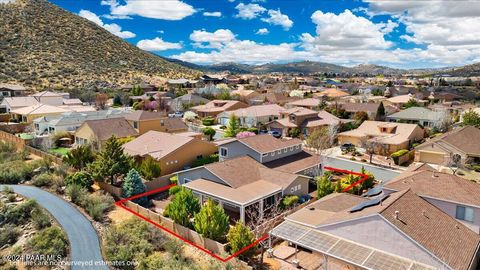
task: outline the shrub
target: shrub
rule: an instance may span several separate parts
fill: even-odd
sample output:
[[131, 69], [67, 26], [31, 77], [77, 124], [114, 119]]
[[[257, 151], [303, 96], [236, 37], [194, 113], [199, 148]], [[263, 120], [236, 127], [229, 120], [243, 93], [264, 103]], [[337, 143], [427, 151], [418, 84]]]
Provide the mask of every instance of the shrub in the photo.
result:
[[[140, 194], [145, 192], [146, 190], [141, 178], [137, 171], [135, 169], [131, 169], [126, 176], [124, 180], [124, 182], [122, 186], [122, 197], [124, 198], [128, 198], [132, 196]], [[147, 206], [149, 202], [147, 197], [143, 197], [132, 200], [132, 201], [143, 206]]]
[[353, 157], [351, 157], [350, 160], [354, 161], [357, 160]]
[[179, 186], [174, 186], [170, 188], [169, 191], [169, 195], [172, 196], [178, 193], [181, 189], [181, 187]]
[[408, 153], [409, 151], [406, 149], [402, 149], [396, 152], [392, 153], [390, 157], [393, 159], [395, 164], [399, 165], [399, 158], [404, 155]]
[[74, 204], [81, 205], [85, 199], [88, 194], [87, 190], [83, 187], [79, 185], [75, 184], [70, 184], [72, 185], [68, 185], [66, 189], [66, 193], [67, 195]]
[[259, 131], [258, 128], [254, 127], [250, 127], [252, 128], [248, 128], [247, 131], [250, 132], [257, 134], [258, 134]]
[[24, 202], [20, 204], [12, 206], [10, 206], [5, 210], [3, 215], [4, 217], [4, 221], [7, 223], [18, 225], [25, 224], [30, 218], [33, 211], [37, 210], [38, 212], [36, 200], [29, 199]]
[[139, 171], [144, 178], [148, 180], [152, 180], [160, 176], [161, 174], [161, 169], [160, 165], [155, 159], [150, 156], [147, 156], [141, 163], [139, 167]]
[[171, 218], [177, 223], [183, 226], [191, 227], [190, 219], [194, 217], [194, 215], [200, 211], [200, 204], [198, 198], [194, 195], [192, 191], [184, 188], [182, 188], [175, 196], [173, 200], [167, 205], [166, 210], [167, 215]]
[[94, 193], [85, 198], [85, 199], [82, 206], [86, 211], [93, 219], [97, 221], [101, 221], [103, 218], [105, 213], [112, 208], [114, 204], [114, 200], [111, 196], [97, 193]]
[[14, 225], [8, 224], [0, 228], [0, 247], [4, 247], [3, 246], [8, 244], [9, 245], [13, 244], [16, 242], [19, 235], [19, 231], [18, 230]]
[[12, 188], [8, 186], [4, 186], [2, 190], [2, 193], [6, 194], [10, 194], [14, 193], [13, 188]]
[[[247, 227], [241, 222], [237, 222], [235, 226], [231, 227], [227, 235], [227, 239], [230, 244], [231, 252], [233, 254], [254, 242], [255, 238], [254, 233]], [[253, 254], [253, 247], [241, 255], [246, 256]]]
[[32, 221], [36, 229], [42, 229], [48, 227], [52, 226], [51, 225], [50, 217], [42, 210], [38, 210], [40, 211], [33, 211], [31, 215]]
[[215, 123], [215, 119], [211, 117], [207, 117], [202, 120], [202, 124], [205, 126], [211, 126]]
[[8, 162], [0, 164], [0, 184], [17, 184], [25, 180], [29, 180], [33, 174], [33, 167], [29, 164], [28, 164], [21, 160], [14, 161]]
[[34, 177], [33, 176], [32, 183], [33, 185], [39, 187], [50, 186], [52, 183], [52, 179], [55, 176], [49, 173], [42, 173], [38, 175]]
[[29, 243], [29, 244], [32, 249], [33, 253], [37, 254], [62, 256], [63, 257], [67, 255], [67, 250], [68, 242], [64, 232], [57, 226], [54, 226], [43, 229], [33, 236]]
[[87, 172], [83, 171], [79, 171], [69, 175], [66, 177], [65, 181], [67, 185], [77, 185], [84, 188], [89, 189], [90, 189], [93, 184], [93, 177]]
[[14, 194], [8, 194], [7, 196], [7, 200], [10, 202], [12, 202], [16, 201], [16, 195]]
[[198, 159], [192, 162], [191, 167], [193, 168], [216, 162], [220, 161], [219, 160], [219, 155], [217, 154], [212, 154], [212, 155]]
[[299, 197], [294, 195], [289, 195], [291, 196], [285, 196], [282, 201], [282, 206], [286, 208], [290, 207], [294, 205], [299, 201]]
[[332, 176], [331, 172], [327, 172], [318, 180], [317, 181], [317, 195], [318, 199], [319, 199], [329, 194], [333, 193], [335, 188], [333, 184], [330, 180], [331, 174]]
[[229, 217], [225, 213], [222, 207], [209, 198], [206, 203], [202, 206], [201, 210], [196, 214], [194, 220], [195, 220], [194, 227], [195, 231], [206, 237], [216, 241], [223, 241], [229, 228]]

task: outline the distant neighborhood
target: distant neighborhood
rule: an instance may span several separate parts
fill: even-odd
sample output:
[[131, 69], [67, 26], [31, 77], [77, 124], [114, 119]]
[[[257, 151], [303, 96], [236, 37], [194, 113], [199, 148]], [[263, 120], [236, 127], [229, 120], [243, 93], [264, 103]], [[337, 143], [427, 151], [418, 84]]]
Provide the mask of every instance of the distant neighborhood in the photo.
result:
[[[143, 263], [163, 252], [173, 254], [170, 247], [155, 247], [158, 235], [142, 225], [139, 218], [116, 222], [135, 213], [150, 219], [206, 251], [221, 256], [236, 254], [230, 269], [354, 269], [478, 269], [480, 256], [480, 109], [478, 102], [480, 79], [448, 76], [417, 77], [408, 75], [367, 77], [329, 78], [324, 74], [308, 75], [298, 74], [238, 75], [222, 74], [205, 74], [194, 79], [182, 78], [168, 79], [158, 84], [142, 83], [126, 85], [112, 91], [97, 91], [90, 97], [49, 89], [35, 89], [16, 84], [0, 83], [0, 115], [1, 165], [0, 184], [21, 184], [39, 187], [70, 202], [98, 227], [105, 260], [118, 261], [140, 260], [132, 250], [139, 245], [120, 233], [127, 226], [141, 230], [149, 249]], [[17, 238], [1, 244], [11, 251], [18, 244]], [[266, 239], [245, 251], [246, 247], [262, 237]], [[8, 202], [5, 194], [2, 199], [13, 208], [19, 203]], [[113, 241], [124, 242], [125, 253]], [[115, 201], [130, 210], [113, 205]]]

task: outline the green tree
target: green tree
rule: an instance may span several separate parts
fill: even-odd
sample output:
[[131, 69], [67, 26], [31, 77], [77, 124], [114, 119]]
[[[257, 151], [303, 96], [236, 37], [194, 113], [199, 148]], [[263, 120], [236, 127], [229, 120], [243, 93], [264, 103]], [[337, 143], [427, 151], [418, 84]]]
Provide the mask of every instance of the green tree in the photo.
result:
[[360, 112], [356, 112], [353, 118], [355, 121], [357, 126], [359, 126], [365, 121], [369, 119], [368, 115], [367, 113], [363, 111], [358, 111]]
[[[241, 222], [237, 222], [235, 226], [231, 227], [227, 235], [227, 239], [230, 244], [231, 249], [231, 253], [233, 254], [239, 251], [245, 247], [253, 243], [255, 239], [255, 236], [253, 232]], [[245, 256], [253, 255], [253, 249], [250, 249], [241, 255]]]
[[235, 114], [231, 114], [227, 127], [225, 130], [224, 137], [235, 137], [239, 131], [239, 126], [238, 119]]
[[[125, 178], [124, 182], [122, 186], [122, 197], [126, 198], [143, 193], [146, 191], [145, 187], [139, 174], [135, 169], [131, 169], [127, 174]], [[134, 199], [133, 202], [144, 206], [148, 205], [148, 201], [147, 197], [139, 197], [141, 198]]]
[[66, 236], [62, 229], [57, 226], [52, 226], [41, 230], [33, 236], [29, 243], [32, 249], [33, 253], [37, 254], [50, 255], [67, 256], [67, 251], [68, 241]]
[[217, 99], [224, 100], [231, 100], [232, 98], [231, 94], [230, 94], [229, 90], [222, 90], [217, 97]]
[[331, 182], [330, 177], [331, 179], [331, 174], [330, 172], [326, 172], [318, 181], [317, 179], [317, 193], [318, 199], [319, 199], [325, 196], [334, 192], [335, 188], [334, 184]]
[[194, 227], [195, 231], [206, 237], [216, 241], [222, 241], [225, 237], [228, 231], [229, 227], [229, 217], [225, 213], [222, 207], [209, 198], [205, 204], [202, 207], [199, 213], [195, 214], [194, 219], [195, 220]]
[[374, 175], [371, 173], [366, 171], [364, 167], [362, 165], [361, 172], [363, 174], [369, 175], [368, 176], [368, 178], [363, 182], [362, 183], [362, 190], [367, 190], [373, 187], [375, 179]]
[[407, 108], [414, 107], [418, 107], [421, 105], [415, 100], [417, 99], [411, 98], [408, 102], [403, 105], [403, 106], [405, 109]]
[[299, 137], [301, 133], [300, 129], [296, 128], [293, 128], [289, 130], [289, 136], [293, 138], [297, 138]]
[[210, 127], [207, 127], [203, 129], [203, 134], [208, 137], [210, 141], [212, 140], [216, 133], [215, 129], [214, 129]]
[[197, 197], [193, 193], [190, 189], [181, 188], [183, 189], [176, 193], [174, 198], [167, 206], [165, 210], [170, 218], [180, 225], [185, 226], [190, 228], [192, 227], [191, 220], [200, 210], [200, 203]]
[[146, 156], [148, 157], [144, 158], [139, 167], [139, 171], [144, 178], [148, 180], [152, 180], [160, 176], [161, 174], [161, 168], [159, 164], [155, 159], [150, 156]]
[[465, 112], [463, 116], [462, 126], [473, 126], [479, 128], [480, 128], [480, 114], [472, 110], [468, 110], [470, 111]]
[[82, 171], [78, 171], [80, 172], [76, 172], [73, 174], [68, 175], [65, 179], [66, 184], [69, 185], [75, 184], [87, 189], [90, 189], [93, 184], [93, 178], [88, 172]]
[[379, 121], [383, 121], [385, 118], [385, 108], [382, 101], [381, 103], [380, 101], [379, 107], [377, 109], [375, 120]]
[[121, 145], [113, 134], [107, 141], [103, 150], [97, 155], [97, 159], [89, 165], [89, 170], [92, 174], [96, 180], [104, 181], [107, 177], [109, 179], [111, 184], [114, 184], [117, 177], [125, 174], [129, 171], [131, 167], [132, 161], [131, 157], [125, 154], [124, 153]]
[[335, 184], [334, 188], [334, 192], [339, 193], [343, 192], [342, 183], [343, 182], [339, 179], [338, 179]]
[[113, 106], [121, 106], [123, 105], [122, 102], [121, 98], [119, 94], [115, 94], [113, 100]]
[[87, 166], [89, 163], [93, 162], [95, 157], [94, 156], [92, 149], [90, 145], [81, 145], [69, 151], [63, 158], [63, 161], [70, 166], [78, 170], [80, 170]]

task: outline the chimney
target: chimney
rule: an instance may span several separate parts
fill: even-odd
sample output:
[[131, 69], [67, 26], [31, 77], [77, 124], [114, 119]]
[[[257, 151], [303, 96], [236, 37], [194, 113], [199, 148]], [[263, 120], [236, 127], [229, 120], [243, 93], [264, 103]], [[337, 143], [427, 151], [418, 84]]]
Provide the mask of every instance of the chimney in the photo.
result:
[[394, 212], [396, 213], [394, 215], [395, 219], [399, 220], [399, 211], [398, 210]]

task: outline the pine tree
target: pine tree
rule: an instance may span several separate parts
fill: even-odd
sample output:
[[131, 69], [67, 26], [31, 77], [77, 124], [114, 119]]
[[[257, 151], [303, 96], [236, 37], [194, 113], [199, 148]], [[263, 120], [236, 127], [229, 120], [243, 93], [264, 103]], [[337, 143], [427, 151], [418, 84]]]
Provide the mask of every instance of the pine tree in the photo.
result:
[[381, 121], [384, 120], [385, 116], [385, 109], [383, 103], [384, 102], [380, 102], [379, 107], [377, 109], [376, 115], [376, 119], [377, 121]]
[[107, 141], [103, 150], [98, 154], [97, 158], [94, 162], [90, 164], [89, 169], [95, 179], [101, 181], [107, 178], [109, 179], [111, 184], [114, 184], [116, 177], [126, 174], [131, 168], [132, 160], [130, 156], [124, 154], [122, 147], [114, 135], [107, 140]]
[[[241, 222], [237, 222], [235, 226], [231, 227], [227, 235], [227, 239], [230, 244], [231, 250], [232, 255], [237, 252], [254, 242], [255, 238], [254, 233], [247, 227]], [[253, 248], [248, 250], [241, 255], [245, 256], [253, 255]]]
[[239, 131], [239, 127], [238, 118], [234, 115], [236, 114], [232, 114], [229, 119], [228, 125], [226, 129], [225, 130], [224, 137], [235, 137]]
[[168, 215], [175, 223], [191, 228], [191, 224], [190, 219], [194, 217], [196, 213], [200, 212], [200, 203], [197, 197], [196, 198], [192, 191], [188, 189], [183, 188], [175, 194], [174, 198], [167, 206], [165, 210], [168, 214]]
[[195, 231], [201, 234], [205, 237], [209, 238], [216, 241], [220, 241], [224, 240], [229, 228], [229, 217], [225, 213], [222, 207], [209, 198], [205, 204], [204, 204], [199, 213], [195, 214], [195, 220], [194, 227]]
[[160, 176], [161, 174], [161, 168], [159, 164], [155, 159], [150, 156], [147, 156], [142, 162], [139, 169], [143, 177], [148, 180], [152, 180]]
[[333, 184], [330, 180], [330, 174], [324, 174], [317, 182], [317, 187], [318, 199], [319, 199], [329, 194], [333, 193], [335, 188]]
[[[125, 178], [122, 188], [122, 197], [126, 198], [143, 193], [146, 191], [145, 187], [139, 174], [135, 169], [131, 169]], [[142, 197], [132, 200], [132, 201], [143, 206], [147, 206], [148, 205], [148, 201], [147, 197]]]

